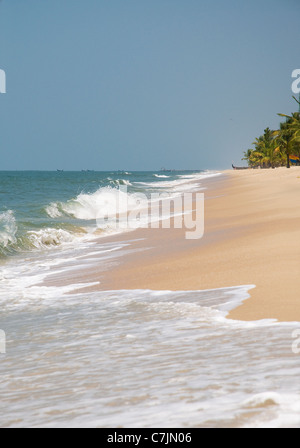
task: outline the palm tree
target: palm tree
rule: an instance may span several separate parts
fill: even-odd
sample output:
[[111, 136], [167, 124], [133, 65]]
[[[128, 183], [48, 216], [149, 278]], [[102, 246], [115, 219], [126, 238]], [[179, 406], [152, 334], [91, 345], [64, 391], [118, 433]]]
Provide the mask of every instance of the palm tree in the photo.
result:
[[[255, 139], [253, 143], [255, 149], [249, 149], [245, 151], [243, 160], [247, 160], [249, 167], [273, 168], [277, 166], [283, 166], [286, 164], [287, 168], [290, 168], [290, 155], [298, 155], [300, 158], [300, 109], [299, 107], [299, 112], [292, 113], [291, 115], [279, 114], [278, 115], [285, 118], [285, 122], [281, 122], [279, 130], [273, 131], [268, 128], [266, 128], [263, 135]], [[300, 97], [299, 96], [299, 101], [294, 97], [293, 97], [300, 107]]]
[[274, 139], [269, 142], [268, 146], [265, 147], [263, 162], [267, 167], [275, 168], [275, 167], [280, 165], [281, 163], [281, 158], [280, 149], [276, 140], [277, 139]]
[[254, 150], [253, 149], [249, 149], [246, 151], [244, 151], [244, 157], [241, 159], [246, 161], [249, 163], [247, 164], [251, 166], [251, 157]]
[[274, 132], [274, 136], [275, 136], [281, 149], [286, 155], [286, 164], [287, 168], [290, 168], [290, 156], [294, 152], [299, 153], [300, 149], [300, 115], [297, 111], [290, 116], [283, 114], [278, 114], [278, 115], [286, 118], [285, 122], [280, 123], [280, 129]]
[[247, 160], [249, 165], [253, 167], [257, 167], [266, 168], [278, 166], [281, 164], [281, 156], [277, 141], [274, 137], [274, 131], [270, 130], [270, 128], [266, 128], [263, 135], [255, 139], [253, 143], [255, 149], [244, 152], [244, 160]]

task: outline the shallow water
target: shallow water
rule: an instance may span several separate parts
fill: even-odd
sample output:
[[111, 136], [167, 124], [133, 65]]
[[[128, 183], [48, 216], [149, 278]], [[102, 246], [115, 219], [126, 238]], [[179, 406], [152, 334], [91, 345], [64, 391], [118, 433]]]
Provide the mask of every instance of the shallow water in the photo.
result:
[[298, 378], [300, 371], [299, 355], [293, 354], [291, 347], [294, 324], [278, 324], [267, 321], [247, 324], [224, 319], [223, 307], [232, 301], [232, 306], [245, 295], [245, 288], [238, 288], [200, 292], [175, 292], [130, 291], [106, 292], [65, 296], [58, 299], [55, 288], [42, 292], [37, 304], [37, 291], [30, 292], [30, 288], [23, 298], [26, 304], [3, 313], [2, 318], [7, 336], [7, 355], [1, 355], [1, 426], [136, 427], [199, 427], [256, 426], [300, 426], [300, 388]]
[[[300, 355], [291, 349], [295, 341], [294, 330], [300, 328], [300, 323], [277, 323], [271, 320], [244, 322], [227, 320], [226, 313], [247, 298], [251, 285], [206, 291], [108, 291], [74, 294], [73, 290], [82, 286], [76, 284], [60, 287], [41, 286], [49, 273], [61, 276], [75, 266], [86, 269], [95, 263], [104, 270], [130, 250], [132, 234], [124, 234], [124, 241], [119, 244], [95, 241], [92, 233], [58, 244], [19, 251], [2, 260], [0, 275], [0, 328], [6, 332], [6, 353], [0, 354], [1, 396], [0, 427], [300, 427]], [[160, 178], [153, 176], [155, 183]]]

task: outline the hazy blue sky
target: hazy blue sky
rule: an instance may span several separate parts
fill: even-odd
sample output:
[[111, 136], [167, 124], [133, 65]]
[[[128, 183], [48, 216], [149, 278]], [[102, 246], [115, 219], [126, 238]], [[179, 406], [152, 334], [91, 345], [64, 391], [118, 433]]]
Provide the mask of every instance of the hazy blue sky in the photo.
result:
[[280, 120], [276, 112], [289, 113], [297, 109], [291, 92], [292, 71], [300, 67], [299, 44], [300, 0], [37, 0], [1, 0], [0, 5], [0, 68], [6, 71], [8, 93], [0, 95], [0, 131], [1, 169], [58, 169], [72, 170], [83, 169], [108, 170], [116, 169], [153, 170], [163, 167], [179, 169], [228, 168], [233, 160], [239, 164], [243, 153], [266, 127], [276, 128]]

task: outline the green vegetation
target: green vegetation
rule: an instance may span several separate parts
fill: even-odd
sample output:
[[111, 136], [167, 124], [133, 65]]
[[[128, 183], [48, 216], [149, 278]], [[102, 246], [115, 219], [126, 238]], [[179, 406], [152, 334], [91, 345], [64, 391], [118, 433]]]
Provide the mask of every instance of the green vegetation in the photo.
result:
[[[244, 152], [244, 158], [241, 160], [246, 160], [250, 168], [273, 168], [281, 166], [286, 166], [290, 169], [290, 157], [293, 156], [300, 158], [300, 112], [296, 112], [291, 115], [279, 114], [278, 115], [285, 118], [285, 121], [280, 123], [279, 129], [273, 131], [268, 128], [264, 129], [264, 134], [257, 138], [253, 141], [254, 149], [249, 149]], [[299, 101], [294, 97], [293, 97], [298, 104], [300, 105]]]

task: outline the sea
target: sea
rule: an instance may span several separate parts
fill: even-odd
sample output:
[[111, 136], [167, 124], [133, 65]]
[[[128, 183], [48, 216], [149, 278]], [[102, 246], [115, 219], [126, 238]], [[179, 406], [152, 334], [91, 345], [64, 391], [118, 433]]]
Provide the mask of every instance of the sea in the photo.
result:
[[[149, 172], [118, 171], [114, 172], [83, 171], [79, 172], [0, 172], [0, 427], [56, 427], [143, 428], [300, 427], [300, 322], [280, 322], [268, 319], [250, 322], [234, 321], [226, 317], [229, 311], [248, 299], [253, 285], [201, 291], [116, 290], [92, 292], [82, 292], [82, 287], [92, 285], [78, 282], [76, 272], [96, 266], [108, 270], [131, 251], [136, 237], [133, 229], [117, 226], [109, 213], [118, 200], [119, 206], [135, 210], [152, 200], [153, 192], [175, 198], [189, 191], [206, 191], [206, 179], [223, 174], [207, 170], [181, 171], [164, 170]], [[74, 283], [61, 286], [44, 282], [49, 275], [60, 278], [71, 269], [74, 274]], [[104, 210], [107, 218], [99, 220], [99, 214]], [[106, 237], [119, 234], [115, 241]]]

